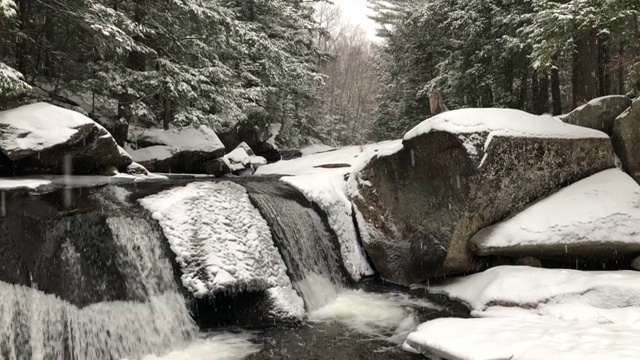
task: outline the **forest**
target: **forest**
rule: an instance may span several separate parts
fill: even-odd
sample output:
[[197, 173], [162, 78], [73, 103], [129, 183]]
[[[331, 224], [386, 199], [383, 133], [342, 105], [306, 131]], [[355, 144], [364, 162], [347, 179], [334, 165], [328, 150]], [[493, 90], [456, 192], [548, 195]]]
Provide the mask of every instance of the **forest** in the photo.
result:
[[441, 91], [448, 108], [501, 107], [520, 109], [533, 113], [563, 114], [596, 97], [611, 94], [627, 94], [633, 97], [640, 88], [640, 42], [640, 3], [636, 0], [463, 0], [372, 0], [370, 5], [379, 26], [377, 39], [369, 39], [358, 27], [348, 23], [330, 2], [318, 0], [0, 0], [0, 107], [9, 108], [36, 95], [81, 99], [88, 113], [114, 133], [126, 133], [129, 124], [146, 127], [162, 127], [207, 124], [217, 132], [268, 129], [271, 123], [282, 124], [277, 140], [281, 146], [296, 147], [312, 143], [348, 145], [398, 137], [430, 115], [429, 95]]

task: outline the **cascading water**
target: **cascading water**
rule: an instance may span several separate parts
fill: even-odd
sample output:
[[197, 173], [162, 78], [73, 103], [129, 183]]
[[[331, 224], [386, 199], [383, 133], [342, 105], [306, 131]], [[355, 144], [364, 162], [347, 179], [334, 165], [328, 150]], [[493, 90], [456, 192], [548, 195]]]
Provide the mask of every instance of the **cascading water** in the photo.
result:
[[[106, 220], [117, 249], [116, 259], [117, 265], [124, 275], [127, 298], [138, 299], [142, 301], [119, 301], [101, 302], [80, 308], [53, 295], [46, 294], [34, 288], [0, 283], [0, 357], [7, 360], [30, 359], [38, 360], [59, 359], [71, 360], [140, 358], [148, 354], [163, 354], [171, 350], [184, 347], [196, 337], [197, 329], [175, 282], [171, 265], [162, 248], [160, 232], [145, 219], [116, 216]], [[77, 283], [85, 280], [78, 261], [81, 256], [70, 241], [62, 243], [61, 260], [79, 272], [70, 281]]]
[[340, 267], [339, 254], [323, 221], [301, 194], [292, 188], [280, 182], [261, 181], [243, 184], [247, 189], [250, 198], [270, 226], [274, 240], [280, 250], [296, 289], [304, 299], [306, 306], [309, 311], [317, 310], [334, 300], [344, 283], [344, 277]]

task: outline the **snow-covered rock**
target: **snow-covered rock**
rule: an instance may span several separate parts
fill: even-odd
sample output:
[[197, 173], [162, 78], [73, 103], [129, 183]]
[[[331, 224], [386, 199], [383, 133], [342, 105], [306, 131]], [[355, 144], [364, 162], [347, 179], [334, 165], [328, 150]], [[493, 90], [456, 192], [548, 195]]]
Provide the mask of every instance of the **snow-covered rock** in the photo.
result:
[[627, 96], [621, 95], [611, 95], [594, 99], [563, 117], [562, 120], [568, 123], [602, 131], [611, 135], [614, 127], [615, 119], [627, 109], [631, 105], [631, 101]]
[[580, 256], [598, 259], [609, 259], [619, 256], [632, 255], [640, 253], [640, 186], [627, 174], [617, 169], [610, 169], [577, 182], [540, 201], [509, 219], [478, 232], [471, 241], [474, 252], [481, 255], [504, 255], [516, 257], [533, 256], [544, 258], [565, 255]]
[[139, 200], [142, 205], [152, 213], [153, 218], [159, 222], [181, 269], [183, 286], [197, 298], [205, 298], [221, 292], [230, 293], [241, 291], [268, 291], [278, 311], [292, 317], [300, 317], [304, 311], [304, 306], [301, 298], [295, 292], [286, 273], [286, 267], [272, 239], [268, 225], [251, 203], [245, 189], [241, 186], [230, 182], [197, 182], [162, 192]]
[[[377, 156], [367, 163], [362, 162], [350, 177], [348, 185], [349, 196], [355, 205], [359, 228], [362, 232], [363, 244], [374, 265], [383, 277], [393, 282], [404, 284], [421, 282], [432, 276], [478, 270], [480, 265], [468, 248], [468, 241], [477, 231], [521, 210], [530, 203], [555, 191], [563, 186], [614, 166], [614, 155], [609, 136], [599, 131], [566, 124], [549, 116], [536, 116], [521, 111], [505, 109], [465, 109], [446, 112], [425, 121], [406, 134], [402, 146], [397, 151]], [[313, 156], [331, 156], [327, 153]]]
[[632, 359], [636, 357], [640, 347], [636, 340], [640, 330], [640, 273], [631, 271], [609, 272], [584, 272], [572, 270], [542, 269], [523, 267], [497, 267], [481, 273], [457, 279], [446, 285], [431, 287], [430, 291], [444, 294], [467, 304], [478, 319], [440, 319], [428, 322], [420, 326], [417, 331], [409, 335], [405, 344], [406, 348], [449, 359], [476, 360], [511, 359]]
[[229, 166], [230, 171], [237, 174], [247, 171], [250, 175], [254, 173], [256, 169], [267, 164], [267, 160], [260, 156], [256, 156], [251, 148], [245, 142], [239, 144], [237, 148], [224, 156], [225, 161]]
[[101, 174], [107, 167], [114, 167], [123, 172], [132, 162], [131, 157], [118, 145], [110, 134], [101, 126], [82, 114], [44, 103], [36, 103], [0, 113], [0, 150], [3, 156], [0, 160], [0, 174], [6, 175], [25, 174], [61, 174], [65, 172], [76, 174]]
[[636, 99], [628, 109], [615, 119], [613, 130], [612, 140], [616, 153], [620, 158], [624, 169], [633, 177], [640, 179], [640, 99]]
[[133, 128], [130, 129], [129, 140], [135, 148], [129, 151], [134, 160], [153, 172], [180, 173], [206, 173], [205, 166], [206, 162], [220, 158], [224, 155], [224, 146], [213, 130], [205, 126], [197, 128], [190, 127], [179, 129], [174, 128], [169, 130]]

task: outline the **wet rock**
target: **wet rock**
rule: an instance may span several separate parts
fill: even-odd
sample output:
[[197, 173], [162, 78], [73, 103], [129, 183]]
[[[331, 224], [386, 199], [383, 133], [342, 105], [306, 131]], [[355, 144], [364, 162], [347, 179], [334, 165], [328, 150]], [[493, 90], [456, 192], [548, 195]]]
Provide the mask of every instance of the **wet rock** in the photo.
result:
[[107, 219], [117, 213], [110, 213], [104, 205], [94, 197], [100, 190], [78, 189], [62, 190], [38, 196], [16, 193], [5, 193], [6, 209], [6, 216], [0, 218], [0, 281], [36, 288], [46, 293], [55, 295], [77, 306], [81, 307], [104, 301], [131, 300], [142, 300], [141, 295], [129, 292], [126, 287], [127, 277], [123, 269], [119, 267], [119, 248]]
[[62, 174], [66, 172], [83, 175], [100, 175], [104, 169], [111, 167], [123, 172], [132, 163], [132, 159], [116, 142], [104, 128], [82, 114], [45, 103], [36, 103], [0, 113], [0, 176], [39, 174]]
[[290, 160], [302, 157], [302, 152], [298, 149], [282, 149], [280, 151], [282, 159], [283, 160]]
[[632, 270], [640, 271], [640, 257], [637, 257], [632, 261], [630, 266]]
[[610, 135], [613, 133], [614, 123], [617, 117], [625, 111], [631, 104], [631, 100], [627, 96], [619, 95], [614, 95], [597, 98], [582, 106], [576, 109], [561, 120], [571, 124], [586, 127], [602, 131]]
[[281, 160], [282, 156], [279, 149], [275, 144], [268, 142], [263, 142], [256, 145], [255, 150], [256, 155], [262, 157], [266, 159], [268, 163], [273, 163]]
[[[436, 276], [477, 270], [482, 266], [469, 250], [468, 241], [478, 230], [495, 223], [524, 208], [532, 202], [556, 191], [567, 184], [614, 166], [612, 145], [608, 137], [600, 132], [567, 125], [547, 117], [536, 117], [519, 111], [483, 109], [451, 111], [425, 122], [405, 137], [402, 149], [392, 154], [380, 154], [349, 178], [349, 194], [356, 207], [359, 228], [363, 238], [363, 245], [377, 270], [385, 279], [404, 285], [421, 282]], [[427, 131], [417, 131], [425, 126], [430, 127]]]
[[229, 161], [225, 157], [209, 161], [204, 164], [206, 173], [210, 175], [213, 175], [217, 177], [221, 177], [231, 173], [231, 169]]
[[635, 100], [628, 109], [616, 118], [613, 130], [612, 140], [616, 153], [620, 158], [622, 162], [624, 170], [637, 179], [640, 177], [640, 100]]

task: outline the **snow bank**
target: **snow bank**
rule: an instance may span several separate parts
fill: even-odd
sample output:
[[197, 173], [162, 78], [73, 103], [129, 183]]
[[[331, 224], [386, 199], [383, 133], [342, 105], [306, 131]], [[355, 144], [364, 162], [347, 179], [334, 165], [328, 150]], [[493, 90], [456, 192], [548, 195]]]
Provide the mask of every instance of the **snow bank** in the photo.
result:
[[315, 175], [304, 175], [292, 177], [283, 177], [282, 181], [294, 187], [304, 194], [306, 198], [316, 204], [327, 214], [329, 225], [338, 237], [342, 259], [345, 267], [353, 279], [358, 282], [363, 276], [373, 275], [374, 271], [369, 264], [365, 254], [358, 241], [358, 235], [354, 225], [353, 218], [352, 205], [346, 194], [346, 185], [342, 172], [334, 170]]
[[416, 332], [410, 334], [405, 344], [425, 354], [452, 360], [494, 360], [498, 359], [525, 360], [540, 360], [544, 359], [565, 360], [637, 359], [640, 348], [640, 344], [637, 340], [640, 333], [640, 329], [618, 325], [605, 325], [594, 327], [587, 323], [561, 321], [543, 317], [528, 317], [515, 319], [504, 318], [462, 319], [448, 318], [438, 319], [421, 325]]
[[194, 151], [211, 153], [224, 151], [224, 146], [213, 130], [205, 126], [198, 128], [188, 127], [180, 129], [175, 128], [167, 130], [159, 129], [150, 129], [132, 128], [130, 131], [134, 141], [143, 141], [158, 145], [164, 145], [182, 151]]
[[0, 112], [0, 126], [3, 130], [0, 140], [0, 147], [11, 160], [17, 160], [29, 154], [45, 150], [57, 145], [64, 144], [71, 141], [76, 137], [86, 136], [80, 132], [79, 128], [98, 126], [89, 118], [79, 113], [44, 103], [37, 103], [16, 108], [11, 110]]
[[280, 310], [299, 317], [303, 312], [304, 306], [302, 300], [296, 296], [286, 272], [286, 267], [274, 245], [268, 225], [251, 203], [245, 189], [241, 186], [230, 182], [199, 182], [190, 184], [141, 199], [140, 203], [153, 214], [154, 219], [158, 220], [182, 270], [182, 281], [184, 286], [197, 297], [205, 297], [220, 292], [257, 291], [279, 288], [282, 290], [270, 292], [276, 305], [280, 305]]
[[[430, 132], [440, 131], [463, 135], [462, 139], [465, 147], [470, 155], [478, 155], [479, 151], [486, 152], [494, 136], [545, 138], [565, 139], [586, 138], [608, 138], [607, 134], [599, 131], [578, 126], [567, 124], [555, 118], [546, 115], [540, 116], [534, 115], [518, 110], [508, 109], [481, 108], [477, 109], [464, 109], [446, 112], [425, 120], [410, 131], [404, 136], [404, 140], [408, 141]], [[486, 133], [488, 137], [472, 136], [463, 134]]]
[[545, 245], [570, 245], [608, 243], [617, 243], [636, 244], [640, 246], [640, 186], [627, 174], [617, 169], [610, 169], [577, 182], [538, 202], [510, 219], [482, 231], [475, 236], [473, 240], [480, 253], [526, 247], [535, 248], [547, 254]]
[[[503, 305], [519, 306], [533, 309], [546, 306], [550, 304], [575, 303], [580, 302], [597, 306], [613, 308], [617, 307], [640, 306], [640, 272], [630, 271], [608, 272], [586, 272], [562, 269], [547, 269], [516, 266], [504, 266], [490, 269], [484, 272], [457, 279], [448, 285], [431, 287], [430, 291], [446, 294], [451, 297], [467, 303], [474, 311], [485, 311], [488, 307]], [[592, 297], [593, 294], [600, 295], [608, 294], [602, 299]], [[603, 303], [598, 304], [601, 299]]]
[[509, 266], [490, 269], [482, 273], [454, 280], [448, 285], [429, 288], [433, 292], [443, 293], [468, 304], [472, 310], [472, 315], [481, 319], [438, 319], [422, 325], [407, 338], [406, 345], [421, 352], [450, 359], [476, 360], [510, 359], [635, 359], [640, 348], [637, 338], [640, 333], [640, 273], [631, 271], [607, 272], [589, 272]]

